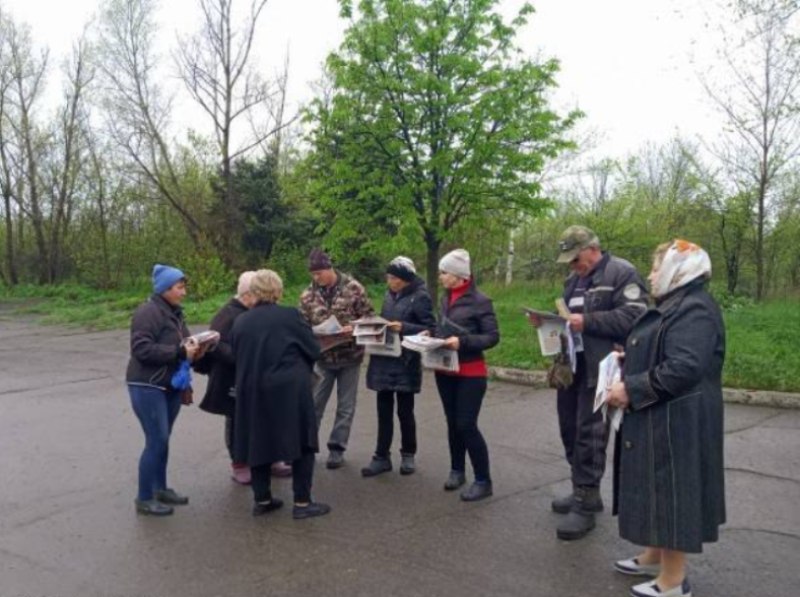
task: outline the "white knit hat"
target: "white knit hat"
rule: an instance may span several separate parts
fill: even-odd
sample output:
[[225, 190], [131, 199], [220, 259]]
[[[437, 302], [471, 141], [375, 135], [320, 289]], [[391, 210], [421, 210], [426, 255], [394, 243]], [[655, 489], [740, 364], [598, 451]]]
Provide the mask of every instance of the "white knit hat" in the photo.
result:
[[462, 279], [468, 280], [471, 276], [470, 261], [470, 255], [466, 250], [458, 248], [448, 253], [439, 261], [439, 270], [443, 272], [452, 274]]

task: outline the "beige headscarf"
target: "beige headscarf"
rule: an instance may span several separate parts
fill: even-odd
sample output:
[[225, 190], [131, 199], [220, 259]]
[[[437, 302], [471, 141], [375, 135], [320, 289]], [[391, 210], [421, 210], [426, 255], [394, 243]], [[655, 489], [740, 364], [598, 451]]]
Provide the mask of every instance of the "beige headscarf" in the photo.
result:
[[655, 298], [662, 297], [676, 289], [702, 276], [708, 278], [711, 274], [711, 263], [708, 254], [697, 245], [686, 240], [676, 239], [669, 247], [664, 255], [658, 270], [657, 277], [653, 284], [652, 294]]

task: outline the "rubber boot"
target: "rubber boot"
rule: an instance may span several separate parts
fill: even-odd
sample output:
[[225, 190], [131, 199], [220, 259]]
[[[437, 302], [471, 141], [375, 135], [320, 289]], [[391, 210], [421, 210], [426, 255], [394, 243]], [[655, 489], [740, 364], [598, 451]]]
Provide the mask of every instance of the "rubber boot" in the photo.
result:
[[[559, 514], [568, 514], [575, 502], [575, 489], [572, 494], [553, 499], [551, 505], [553, 511]], [[602, 512], [604, 508], [603, 501], [598, 492], [596, 497], [588, 498], [584, 501], [583, 508], [584, 510], [595, 513]]]
[[599, 500], [599, 492], [598, 488], [589, 488], [579, 487], [575, 490], [573, 507], [562, 522], [557, 526], [557, 538], [564, 540], [576, 540], [580, 539], [590, 532], [595, 526], [595, 513], [585, 508], [585, 505], [594, 504]]

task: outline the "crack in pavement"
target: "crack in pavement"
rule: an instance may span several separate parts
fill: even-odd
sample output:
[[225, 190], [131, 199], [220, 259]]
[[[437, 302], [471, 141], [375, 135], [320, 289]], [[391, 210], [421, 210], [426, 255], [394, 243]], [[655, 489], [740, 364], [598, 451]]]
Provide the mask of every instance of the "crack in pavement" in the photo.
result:
[[102, 380], [113, 378], [111, 374], [107, 374], [99, 377], [84, 378], [75, 380], [61, 381], [40, 386], [14, 389], [0, 392], [0, 396], [4, 396], [38, 390], [60, 386], [69, 385]]
[[751, 424], [749, 424], [743, 427], [724, 431], [724, 435], [726, 436], [744, 432], [760, 426], [765, 423], [773, 419], [784, 415], [784, 412], [779, 411], [764, 417]]
[[734, 532], [744, 532], [761, 533], [770, 535], [774, 535], [791, 539], [800, 540], [800, 535], [788, 532], [765, 529], [761, 529], [745, 527], [729, 527], [723, 526], [719, 528], [721, 533]]
[[800, 485], [800, 480], [794, 478], [768, 473], [757, 471], [755, 470], [737, 467], [725, 467], [725, 471], [729, 471], [750, 474], [761, 477], [776, 480], [789, 482]]

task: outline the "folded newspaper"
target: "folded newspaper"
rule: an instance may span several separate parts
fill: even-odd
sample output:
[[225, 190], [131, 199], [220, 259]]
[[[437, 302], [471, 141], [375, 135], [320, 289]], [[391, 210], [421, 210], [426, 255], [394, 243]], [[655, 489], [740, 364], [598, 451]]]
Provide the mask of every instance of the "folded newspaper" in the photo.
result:
[[593, 412], [602, 411], [603, 421], [610, 417], [612, 426], [615, 431], [618, 431], [622, 421], [623, 415], [623, 409], [608, 406], [608, 389], [612, 384], [621, 380], [621, 368], [619, 362], [620, 352], [612, 351], [599, 363], [598, 372], [598, 377]]
[[312, 332], [318, 336], [324, 336], [342, 334], [343, 328], [337, 319], [333, 314], [320, 323], [312, 327]]
[[362, 335], [376, 335], [382, 332], [390, 322], [387, 320], [379, 316], [372, 316], [368, 317], [364, 317], [351, 322], [354, 328], [353, 335], [357, 336]]
[[402, 341], [402, 346], [411, 350], [422, 353], [440, 348], [446, 344], [445, 339], [432, 337], [427, 335], [422, 335], [418, 334], [405, 336]]
[[402, 353], [401, 339], [400, 334], [387, 328], [385, 335], [385, 340], [383, 344], [365, 344], [365, 352], [370, 355], [390, 357], [400, 357]]
[[390, 321], [378, 316], [372, 316], [358, 319], [352, 322], [353, 328], [353, 336], [355, 336], [357, 345], [370, 346], [380, 346], [385, 345], [387, 337], [387, 327]]
[[220, 339], [220, 335], [219, 332], [212, 330], [207, 330], [190, 336], [185, 339], [184, 342], [193, 341], [207, 352], [213, 351], [216, 347]]
[[538, 338], [541, 352], [543, 356], [551, 356], [557, 354], [561, 351], [561, 344], [560, 335], [567, 332], [567, 320], [559, 315], [554, 313], [527, 308], [522, 308], [527, 317], [533, 315], [540, 319], [541, 323], [537, 328]]
[[312, 327], [312, 332], [317, 337], [322, 353], [340, 345], [352, 342], [352, 335], [343, 333], [343, 328], [335, 316], [332, 315], [320, 323]]
[[425, 335], [412, 335], [403, 338], [401, 345], [408, 349], [421, 353], [422, 357], [421, 360], [423, 367], [439, 370], [455, 372], [459, 371], [458, 351], [444, 347], [446, 340]]

